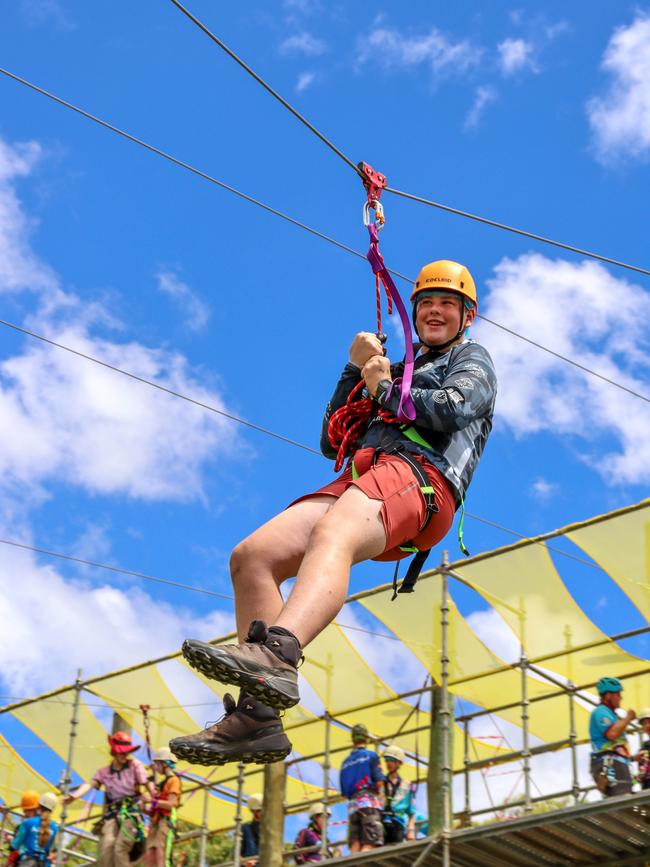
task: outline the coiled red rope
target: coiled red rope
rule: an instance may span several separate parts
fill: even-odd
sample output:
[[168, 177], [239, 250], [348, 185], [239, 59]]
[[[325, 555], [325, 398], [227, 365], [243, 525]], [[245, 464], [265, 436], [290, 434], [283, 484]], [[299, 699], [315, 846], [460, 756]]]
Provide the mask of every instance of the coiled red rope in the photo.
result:
[[[373, 402], [370, 397], [357, 397], [363, 390], [365, 384], [362, 379], [350, 393], [345, 404], [333, 413], [328, 424], [328, 438], [333, 448], [337, 448], [337, 454], [334, 471], [339, 472], [346, 458], [354, 449], [357, 441], [365, 430], [370, 420], [373, 416]], [[375, 415], [384, 423], [398, 423], [398, 419], [387, 410], [379, 407]]]

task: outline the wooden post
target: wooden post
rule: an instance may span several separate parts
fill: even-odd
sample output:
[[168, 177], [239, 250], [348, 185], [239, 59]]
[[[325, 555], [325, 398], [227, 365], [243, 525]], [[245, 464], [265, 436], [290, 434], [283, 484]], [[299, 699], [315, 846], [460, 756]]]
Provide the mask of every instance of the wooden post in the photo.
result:
[[259, 867], [282, 867], [283, 862], [286, 767], [283, 761], [265, 765], [264, 777], [263, 810], [260, 833], [260, 848]]

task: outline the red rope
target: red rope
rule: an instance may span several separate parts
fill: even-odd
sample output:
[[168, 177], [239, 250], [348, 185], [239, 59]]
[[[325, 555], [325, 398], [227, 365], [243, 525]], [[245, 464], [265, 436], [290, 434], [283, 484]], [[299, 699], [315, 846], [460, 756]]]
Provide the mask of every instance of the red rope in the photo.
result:
[[[328, 438], [331, 445], [338, 450], [335, 465], [335, 472], [339, 472], [348, 454], [354, 450], [355, 443], [361, 436], [373, 414], [373, 406], [371, 397], [361, 398], [356, 397], [364, 387], [364, 383], [362, 379], [355, 387], [347, 398], [346, 403], [332, 414], [328, 426]], [[379, 274], [375, 274], [376, 295], [377, 334], [382, 334], [381, 301], [381, 286], [383, 285], [386, 294], [388, 315], [392, 315], [393, 309], [392, 297], [388, 285], [380, 278]], [[390, 423], [398, 422], [396, 418], [386, 410], [379, 408], [377, 415], [383, 422]]]
[[[331, 446], [338, 449], [335, 465], [335, 472], [339, 472], [346, 458], [354, 449], [357, 441], [365, 430], [373, 412], [373, 403], [371, 397], [359, 398], [355, 397], [362, 391], [365, 384], [362, 379], [350, 393], [345, 404], [333, 413], [328, 423], [328, 436]], [[380, 407], [376, 416], [386, 423], [395, 423], [399, 421], [388, 411]]]

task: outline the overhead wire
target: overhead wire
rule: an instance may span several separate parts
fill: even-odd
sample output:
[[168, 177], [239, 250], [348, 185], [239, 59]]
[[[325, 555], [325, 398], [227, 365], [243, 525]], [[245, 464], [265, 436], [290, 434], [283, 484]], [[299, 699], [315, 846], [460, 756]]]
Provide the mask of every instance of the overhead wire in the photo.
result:
[[[650, 270], [618, 260], [562, 242], [485, 217], [416, 195], [387, 186], [386, 192], [478, 222], [568, 251], [619, 267], [650, 276]], [[319, 130], [292, 105], [273, 88], [264, 78], [255, 71], [235, 52], [231, 49], [178, 0], [170, 1], [210, 38], [290, 112], [363, 179], [364, 175], [355, 163], [338, 148]]]
[[[0, 73], [62, 106], [132, 142], [228, 192], [297, 227], [322, 240], [358, 258], [366, 260], [365, 254], [312, 227], [307, 224], [216, 178], [208, 173], [137, 137], [22, 77], [0, 66]], [[520, 333], [478, 313], [478, 318], [574, 367], [646, 402], [650, 402], [650, 398], [596, 371], [533, 340]], [[0, 320], [0, 325], [22, 331], [30, 336], [45, 340], [47, 339], [5, 320]], [[391, 274], [411, 284], [412, 279], [394, 269], [388, 269]], [[65, 349], [53, 341], [48, 341]]]
[[206, 410], [291, 445], [317, 455], [322, 454], [315, 449], [283, 435], [277, 433], [205, 402], [189, 396], [113, 364], [54, 340], [17, 324], [0, 318], [0, 325], [9, 328], [108, 369], [134, 380], [154, 388], [171, 396], [185, 401]]

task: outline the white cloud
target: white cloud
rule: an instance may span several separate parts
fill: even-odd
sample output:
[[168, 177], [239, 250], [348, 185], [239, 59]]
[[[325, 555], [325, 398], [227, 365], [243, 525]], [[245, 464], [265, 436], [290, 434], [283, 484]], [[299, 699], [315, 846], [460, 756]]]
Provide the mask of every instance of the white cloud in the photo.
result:
[[185, 315], [185, 325], [192, 331], [198, 332], [206, 326], [210, 316], [209, 306], [184, 282], [172, 271], [164, 269], [157, 272], [158, 289], [174, 300]]
[[314, 81], [316, 77], [315, 73], [311, 72], [304, 72], [299, 75], [298, 80], [295, 87], [296, 92], [300, 93], [304, 91], [311, 86]]
[[0, 138], [0, 293], [19, 292], [27, 290], [36, 291], [54, 290], [57, 282], [55, 276], [48, 267], [41, 263], [31, 250], [29, 238], [33, 225], [27, 218], [15, 188], [16, 181], [29, 175], [42, 156], [42, 149], [37, 142], [20, 143], [11, 147]]
[[535, 71], [534, 56], [534, 47], [531, 41], [521, 38], [507, 38], [497, 46], [500, 70], [505, 77], [510, 76], [527, 68]]
[[476, 90], [474, 102], [465, 119], [464, 126], [465, 130], [473, 129], [477, 127], [487, 106], [496, 100], [497, 96], [496, 90], [492, 87], [488, 85], [481, 85]]
[[[184, 403], [47, 344], [27, 341], [24, 350], [0, 362], [0, 490], [14, 495], [0, 500], [0, 514], [15, 512], [14, 502], [23, 503], [46, 495], [45, 486], [55, 481], [75, 484], [94, 494], [120, 494], [152, 500], [166, 498], [186, 500], [203, 495], [202, 478], [205, 464], [219, 454], [230, 454], [238, 436], [231, 422]], [[121, 342], [96, 335], [97, 329], [119, 325], [100, 303], [84, 301], [62, 290], [57, 275], [37, 258], [30, 245], [30, 224], [14, 187], [17, 180], [30, 174], [42, 153], [36, 142], [12, 147], [0, 138], [0, 291], [36, 293], [40, 306], [28, 324], [51, 339], [224, 410], [226, 406], [217, 392], [200, 384], [183, 355], [130, 342]], [[159, 277], [166, 290], [188, 304], [195, 323], [202, 315], [188, 287], [166, 274]]]
[[[237, 437], [231, 422], [172, 398], [101, 367], [45, 344], [28, 344], [24, 352], [0, 362], [0, 436], [4, 444], [0, 454], [2, 485], [40, 486], [51, 482], [68, 482], [95, 494], [123, 494], [148, 500], [168, 499], [187, 500], [202, 496], [204, 465], [217, 454], [231, 453]], [[202, 386], [190, 372], [184, 356], [135, 343], [119, 343], [92, 336], [82, 325], [70, 323], [55, 328], [43, 321], [39, 326], [50, 338], [175, 390], [225, 410], [225, 406], [218, 394]]]
[[480, 62], [481, 50], [467, 40], [453, 41], [436, 28], [432, 28], [429, 32], [421, 35], [406, 35], [396, 28], [377, 26], [359, 40], [357, 60], [358, 66], [369, 62], [381, 66], [386, 69], [397, 68], [411, 68], [423, 65], [429, 68], [435, 77], [463, 73]]
[[[571, 263], [529, 253], [514, 260], [505, 258], [495, 267], [495, 277], [487, 283], [491, 289], [481, 312], [487, 317], [638, 392], [648, 394], [650, 363], [650, 295], [636, 284], [612, 276], [601, 264], [590, 261]], [[490, 325], [481, 323], [477, 333], [494, 358], [500, 383], [496, 417], [520, 437], [544, 431], [580, 445], [583, 458], [611, 484], [646, 484], [650, 479], [650, 409], [646, 403]]]
[[639, 13], [633, 23], [615, 30], [608, 44], [601, 64], [603, 69], [613, 77], [608, 91], [602, 96], [591, 99], [587, 105], [587, 112], [593, 135], [597, 158], [603, 162], [609, 162], [622, 157], [640, 157], [650, 151], [650, 50], [650, 14]]
[[285, 54], [296, 53], [313, 57], [323, 55], [327, 50], [327, 45], [323, 40], [314, 36], [308, 32], [304, 31], [298, 34], [295, 34], [285, 39], [280, 46], [280, 52]]
[[16, 695], [35, 693], [73, 680], [78, 666], [83, 665], [84, 675], [90, 676], [145, 659], [176, 650], [188, 634], [208, 638], [223, 634], [232, 628], [232, 616], [229, 612], [214, 610], [200, 618], [188, 610], [155, 600], [138, 587], [124, 590], [107, 585], [94, 586], [88, 581], [64, 578], [54, 567], [41, 564], [28, 552], [0, 545], [0, 607], [3, 612], [3, 628], [0, 634], [0, 669], [4, 684]]
[[532, 484], [530, 489], [533, 496], [540, 501], [547, 501], [557, 493], [558, 489], [558, 485], [550, 482], [542, 477], [538, 477]]
[[21, 0], [20, 7], [24, 18], [29, 26], [54, 26], [57, 30], [64, 31], [69, 31], [74, 29], [75, 25], [72, 19], [59, 0]]

